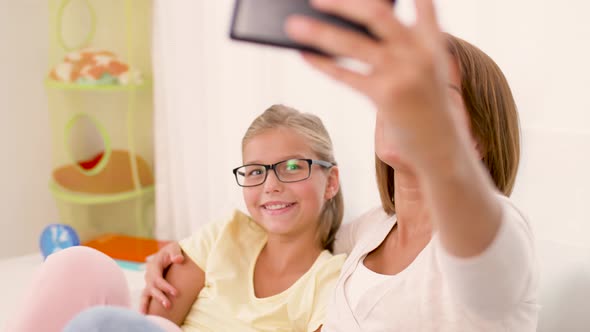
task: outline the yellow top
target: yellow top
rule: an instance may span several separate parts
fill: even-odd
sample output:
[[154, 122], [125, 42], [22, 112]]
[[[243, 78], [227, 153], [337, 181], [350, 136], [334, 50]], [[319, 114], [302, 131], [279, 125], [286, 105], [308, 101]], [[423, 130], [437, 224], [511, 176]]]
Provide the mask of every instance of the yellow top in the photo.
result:
[[216, 331], [271, 331], [275, 332], [286, 331], [315, 331], [324, 321], [325, 313], [342, 265], [345, 259], [344, 255], [333, 255], [326, 249], [320, 254], [310, 269], [286, 290], [276, 295], [264, 298], [256, 298], [253, 287], [253, 274], [256, 261], [267, 240], [266, 233], [251, 218], [238, 210], [229, 221], [205, 225], [194, 235], [180, 242], [182, 249], [205, 273], [205, 285], [191, 309], [182, 327], [183, 331], [189, 332]]

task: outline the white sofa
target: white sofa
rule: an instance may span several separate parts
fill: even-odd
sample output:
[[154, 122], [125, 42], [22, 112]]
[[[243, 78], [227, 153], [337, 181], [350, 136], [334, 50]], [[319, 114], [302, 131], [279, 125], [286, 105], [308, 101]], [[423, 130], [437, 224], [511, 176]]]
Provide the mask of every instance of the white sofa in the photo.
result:
[[539, 256], [541, 271], [540, 296], [541, 310], [538, 329], [539, 332], [590, 332], [590, 253], [587, 249], [570, 246], [550, 241], [539, 241], [537, 248]]
[[[590, 253], [585, 249], [578, 248], [549, 241], [539, 241], [537, 248], [541, 268], [540, 301], [542, 305], [538, 328], [538, 332], [590, 332], [590, 309], [587, 305], [590, 299]], [[0, 274], [2, 278], [0, 285], [0, 293], [3, 297], [0, 301], [0, 326], [2, 326], [25, 291], [35, 270], [41, 263], [43, 258], [38, 254], [24, 256], [0, 261]], [[135, 308], [137, 307], [141, 291], [144, 285], [143, 272], [124, 270], [132, 293]]]

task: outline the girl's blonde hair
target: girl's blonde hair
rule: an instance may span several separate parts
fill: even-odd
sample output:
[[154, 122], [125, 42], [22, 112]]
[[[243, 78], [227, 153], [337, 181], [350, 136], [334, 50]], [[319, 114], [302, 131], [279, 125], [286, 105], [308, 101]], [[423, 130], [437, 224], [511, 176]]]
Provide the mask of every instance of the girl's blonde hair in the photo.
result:
[[[273, 129], [281, 127], [292, 129], [306, 140], [309, 147], [315, 153], [319, 159], [336, 164], [333, 151], [333, 145], [330, 137], [320, 118], [310, 113], [303, 113], [295, 109], [282, 105], [273, 105], [265, 111], [252, 122], [245, 134], [242, 141], [242, 150], [249, 140], [267, 130]], [[344, 211], [342, 191], [340, 189], [335, 196], [325, 203], [320, 215], [319, 230], [319, 238], [324, 248], [332, 251], [336, 233], [341, 225]]]
[[[482, 160], [498, 190], [508, 197], [512, 192], [518, 168], [520, 156], [520, 133], [517, 109], [510, 87], [504, 75], [496, 63], [480, 49], [465, 41], [449, 34], [445, 34], [448, 51], [458, 64], [461, 84], [460, 88], [463, 101], [469, 117], [471, 130], [479, 145]], [[375, 156], [377, 181], [383, 208], [389, 214], [395, 213], [394, 190], [394, 169]]]

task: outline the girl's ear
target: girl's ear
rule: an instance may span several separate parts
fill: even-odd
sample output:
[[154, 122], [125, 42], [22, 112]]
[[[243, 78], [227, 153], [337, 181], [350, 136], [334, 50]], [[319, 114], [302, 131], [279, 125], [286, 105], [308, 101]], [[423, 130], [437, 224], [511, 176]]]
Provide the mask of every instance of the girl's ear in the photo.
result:
[[329, 200], [333, 198], [338, 193], [339, 189], [339, 170], [337, 166], [333, 166], [329, 171], [327, 185], [326, 184], [325, 194], [324, 196], [325, 200]]

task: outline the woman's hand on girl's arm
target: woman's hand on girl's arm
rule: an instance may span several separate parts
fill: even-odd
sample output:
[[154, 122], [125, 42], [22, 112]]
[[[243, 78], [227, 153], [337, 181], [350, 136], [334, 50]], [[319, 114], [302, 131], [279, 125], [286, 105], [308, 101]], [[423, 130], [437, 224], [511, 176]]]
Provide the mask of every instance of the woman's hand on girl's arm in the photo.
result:
[[148, 305], [147, 314], [157, 315], [165, 318], [175, 323], [181, 327], [192, 306], [197, 299], [199, 294], [205, 283], [205, 274], [203, 270], [189, 258], [185, 257], [183, 263], [176, 263], [171, 265], [166, 273], [165, 280], [173, 287], [178, 290], [177, 295], [170, 299], [170, 307], [166, 309], [161, 302], [152, 299]]
[[168, 283], [164, 277], [166, 270], [173, 264], [179, 264], [183, 262], [184, 258], [180, 245], [176, 242], [172, 242], [164, 247], [159, 251], [146, 263], [145, 282], [145, 287], [142, 293], [139, 310], [143, 313], [147, 313], [148, 307], [152, 300], [159, 302], [167, 309], [170, 305], [170, 301], [166, 293], [172, 297], [176, 295], [177, 291], [173, 286]]

